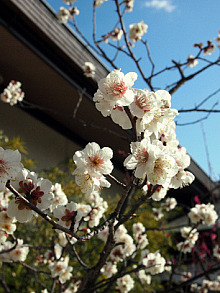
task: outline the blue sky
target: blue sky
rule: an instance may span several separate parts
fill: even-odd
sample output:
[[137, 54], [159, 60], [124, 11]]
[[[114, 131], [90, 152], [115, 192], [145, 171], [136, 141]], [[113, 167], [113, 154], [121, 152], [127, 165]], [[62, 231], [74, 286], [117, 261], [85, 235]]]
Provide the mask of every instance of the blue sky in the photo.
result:
[[[136, 0], [133, 12], [127, 12], [124, 19], [127, 31], [130, 24], [139, 22], [143, 20], [148, 26], [148, 32], [144, 35], [143, 39], [148, 41], [149, 46], [152, 58], [156, 66], [156, 71], [172, 65], [171, 60], [184, 62], [190, 54], [196, 55], [198, 51], [193, 46], [194, 43], [206, 42], [208, 40], [214, 40], [217, 36], [220, 29], [220, 20], [219, 16], [220, 6], [220, 0]], [[212, 114], [202, 123], [186, 126], [177, 126], [177, 136], [182, 146], [185, 146], [188, 152], [200, 167], [215, 180], [220, 180], [220, 113], [218, 114]], [[194, 107], [201, 100], [220, 88], [220, 66], [210, 69], [196, 77], [187, 83], [172, 96], [172, 107], [179, 109], [186, 109]], [[100, 36], [112, 30], [115, 24], [116, 16], [114, 2], [109, 0], [101, 5], [97, 10], [97, 36]], [[76, 18], [78, 25], [86, 36], [91, 39], [92, 25], [92, 0], [77, 0], [75, 4], [81, 13]], [[178, 73], [169, 72], [163, 75], [159, 78], [155, 79], [155, 86], [164, 89], [168, 83], [178, 80]], [[123, 55], [120, 55], [117, 65], [124, 73], [132, 71], [137, 72], [135, 65]], [[146, 52], [139, 42], [135, 44], [134, 51], [137, 57], [143, 57], [141, 64], [146, 72], [150, 72], [151, 68], [145, 57]], [[180, 114], [176, 120], [179, 123], [185, 123], [199, 118], [200, 116], [196, 113], [190, 114]], [[46, 0], [53, 8], [57, 12], [60, 6], [67, 7], [62, 0]], [[210, 108], [215, 102], [219, 102], [220, 98], [220, 92], [205, 104], [203, 108]], [[204, 140], [204, 135], [206, 139], [209, 156], [212, 169], [211, 174], [208, 165], [205, 145]], [[138, 88], [145, 88], [146, 86], [140, 76], [134, 86]], [[215, 52], [207, 59], [212, 60], [216, 60], [219, 54], [219, 50], [216, 46]], [[186, 75], [193, 73], [202, 64], [200, 63], [197, 68], [186, 68]], [[108, 53], [112, 55], [112, 49], [108, 49]], [[220, 105], [216, 105], [216, 109], [220, 109]], [[108, 45], [104, 44], [107, 49]]]

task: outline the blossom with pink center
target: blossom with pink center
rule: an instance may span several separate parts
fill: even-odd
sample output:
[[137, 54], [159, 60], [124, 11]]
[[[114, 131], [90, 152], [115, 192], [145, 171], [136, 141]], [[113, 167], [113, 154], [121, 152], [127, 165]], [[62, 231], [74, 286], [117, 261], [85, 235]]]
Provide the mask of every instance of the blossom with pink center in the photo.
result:
[[131, 277], [130, 275], [126, 275], [122, 277], [117, 279], [117, 289], [122, 293], [126, 293], [133, 289], [134, 287], [134, 281]]
[[5, 184], [6, 184], [8, 180], [11, 180], [15, 178], [17, 174], [23, 167], [24, 166], [20, 163], [21, 159], [21, 156], [18, 150], [13, 151], [13, 150], [8, 149], [4, 150], [1, 146], [0, 149], [0, 189], [2, 192], [5, 188]]
[[159, 186], [155, 191], [152, 196], [152, 199], [155, 201], [159, 201], [165, 197], [166, 195], [168, 190], [167, 186]]
[[126, 9], [126, 11], [131, 12], [133, 10], [134, 2], [136, 0], [123, 0], [123, 4], [125, 5]]
[[[51, 201], [53, 197], [51, 190], [52, 184], [49, 180], [41, 178], [37, 178], [37, 175], [33, 172], [28, 171], [27, 169], [24, 169], [18, 173], [15, 181], [12, 182], [13, 187], [30, 202], [41, 210], [45, 210], [51, 205]], [[34, 213], [19, 197], [18, 198], [12, 199], [9, 204], [7, 211], [8, 217], [14, 217], [20, 222], [26, 222], [30, 221]]]
[[177, 189], [190, 184], [194, 181], [195, 177], [191, 172], [183, 170], [180, 170], [174, 177], [173, 176], [169, 185], [170, 189], [171, 188]]
[[111, 276], [115, 274], [116, 272], [117, 274], [117, 265], [112, 263], [113, 262], [108, 262], [102, 267], [101, 272], [101, 273], [107, 277], [108, 278], [113, 277]]
[[127, 157], [124, 162], [124, 166], [128, 169], [131, 170], [135, 169], [135, 174], [134, 172], [135, 177], [140, 178], [145, 178], [145, 176], [152, 173], [154, 168], [155, 161], [160, 151], [158, 147], [156, 146], [151, 144], [150, 139], [146, 137], [145, 139], [141, 140], [141, 142], [132, 142], [131, 145], [131, 150], [132, 154]]
[[96, 68], [94, 64], [90, 62], [85, 62], [83, 67], [84, 73], [85, 76], [88, 77], [93, 77], [95, 76], [95, 72]]
[[175, 198], [167, 198], [164, 204], [163, 203], [163, 207], [164, 207], [166, 211], [169, 211], [175, 208], [177, 204], [177, 202]]
[[113, 41], [119, 41], [121, 38], [123, 34], [123, 30], [119, 28], [115, 28], [114, 30], [109, 33], [110, 37]]
[[141, 21], [140, 23], [130, 24], [129, 27], [129, 38], [132, 42], [136, 42], [141, 39], [143, 35], [147, 32], [148, 27], [149, 26], [143, 23], [145, 22]]
[[173, 176], [178, 172], [178, 168], [176, 164], [175, 160], [173, 157], [166, 154], [162, 154], [156, 158], [152, 172], [148, 175], [148, 179], [150, 183], [154, 185], [156, 184], [160, 185], [164, 185], [168, 184]]
[[193, 55], [190, 55], [187, 60], [187, 66], [191, 67], [191, 68], [196, 66], [198, 64], [198, 60], [196, 59], [195, 58]]
[[191, 252], [193, 247], [194, 247], [194, 244], [188, 239], [187, 239], [183, 242], [179, 242], [177, 245], [177, 249], [183, 253]]
[[97, 177], [94, 177], [87, 173], [82, 169], [76, 168], [73, 174], [75, 176], [75, 180], [76, 184], [80, 186], [82, 192], [85, 193], [89, 193], [94, 192], [99, 190], [103, 187], [109, 188], [111, 185], [106, 179], [105, 177], [101, 175]]
[[158, 102], [158, 100], [154, 92], [149, 92], [148, 90], [134, 89], [133, 88], [134, 96], [134, 102], [129, 106], [131, 113], [135, 116], [139, 118], [141, 118], [143, 117], [145, 113], [149, 120], [149, 123], [154, 117], [154, 111], [159, 107]]
[[0, 214], [0, 230], [7, 232], [9, 234], [13, 234], [13, 233], [16, 229], [16, 225], [14, 223], [16, 222], [15, 218], [8, 217], [7, 212], [5, 211], [1, 211]]
[[150, 273], [152, 275], [158, 274], [163, 272], [165, 267], [166, 262], [164, 258], [163, 258], [159, 252], [154, 252], [156, 253], [150, 253], [145, 257], [142, 260], [142, 264], [145, 265], [145, 271]]
[[60, 7], [58, 12], [57, 14], [57, 18], [59, 23], [63, 24], [67, 23], [70, 18], [71, 15], [70, 14], [69, 10], [63, 7]]
[[197, 229], [192, 229], [192, 227], [183, 227], [182, 229], [181, 227], [180, 233], [181, 231], [181, 236], [184, 238], [188, 238], [186, 239], [190, 241], [192, 245], [196, 245], [195, 244], [198, 239], [199, 233], [198, 234]]
[[[68, 228], [72, 227], [74, 232], [76, 232], [78, 228], [80, 220], [82, 219], [83, 213], [79, 210], [77, 208], [77, 204], [73, 202], [71, 202], [66, 205], [67, 206], [60, 206], [53, 210], [53, 213], [56, 218], [59, 219], [58, 223], [66, 228]], [[63, 232], [59, 230], [55, 230], [59, 233], [61, 233]]]
[[157, 221], [161, 220], [163, 218], [164, 214], [162, 213], [162, 209], [158, 208], [152, 208], [153, 214], [153, 218]]
[[111, 73], [108, 74], [106, 78], [101, 79], [98, 84], [98, 87], [103, 96], [103, 99], [109, 102], [111, 106], [126, 106], [130, 105], [133, 101], [134, 100], [134, 96], [133, 92], [131, 89], [132, 85], [133, 87], [134, 82], [137, 78], [137, 74], [133, 72], [128, 73], [125, 75], [119, 70], [114, 69]]
[[85, 171], [83, 172], [86, 174], [90, 174], [90, 175], [95, 177], [97, 176], [110, 174], [112, 172], [113, 166], [110, 160], [113, 156], [113, 152], [112, 151], [109, 147], [105, 147], [101, 149], [99, 145], [97, 143], [93, 142], [87, 144], [84, 150], [75, 152], [73, 159], [78, 168]]
[[96, 108], [101, 112], [104, 117], [111, 116], [113, 122], [119, 125], [124, 129], [131, 129], [132, 127], [131, 121], [130, 120], [127, 114], [124, 109], [124, 107], [115, 105], [111, 103], [108, 101], [104, 100], [104, 98], [100, 90], [98, 90], [95, 94], [93, 99], [95, 103]]

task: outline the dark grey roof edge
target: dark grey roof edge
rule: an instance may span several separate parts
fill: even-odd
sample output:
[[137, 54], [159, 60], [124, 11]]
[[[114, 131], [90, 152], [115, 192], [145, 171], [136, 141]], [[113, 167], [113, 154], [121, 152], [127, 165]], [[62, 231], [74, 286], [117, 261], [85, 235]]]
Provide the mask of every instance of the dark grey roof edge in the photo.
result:
[[18, 9], [20, 13], [24, 16], [36, 27], [41, 30], [45, 37], [58, 48], [80, 68], [82, 69], [84, 62], [89, 61], [96, 65], [96, 74], [95, 78], [96, 82], [107, 75], [109, 72], [109, 70], [103, 63], [74, 32], [69, 26], [58, 23], [56, 15], [52, 9], [48, 6], [44, 0], [6, 0], [11, 4]]

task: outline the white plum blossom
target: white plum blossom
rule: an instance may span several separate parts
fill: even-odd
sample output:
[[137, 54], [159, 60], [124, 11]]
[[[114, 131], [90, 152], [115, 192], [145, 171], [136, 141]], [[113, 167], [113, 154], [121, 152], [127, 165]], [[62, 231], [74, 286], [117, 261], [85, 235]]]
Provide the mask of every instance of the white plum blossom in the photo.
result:
[[192, 55], [190, 55], [187, 60], [187, 66], [191, 67], [191, 68], [196, 66], [198, 64], [198, 60]]
[[58, 12], [57, 14], [57, 18], [59, 23], [63, 24], [67, 23], [71, 16], [70, 11], [67, 9], [63, 7], [60, 7]]
[[10, 199], [13, 194], [10, 190], [9, 192], [9, 189], [5, 188], [4, 191], [0, 191], [0, 209], [5, 210], [6, 210], [10, 201]]
[[142, 284], [146, 284], [150, 285], [151, 283], [151, 275], [147, 275], [145, 272], [145, 270], [141, 270], [137, 272], [137, 275], [140, 280]]
[[154, 163], [154, 167], [152, 171], [148, 176], [148, 179], [151, 184], [165, 185], [170, 182], [171, 178], [176, 174], [178, 170], [177, 165], [174, 158], [173, 157], [169, 155], [164, 153], [164, 154], [159, 155], [156, 159]]
[[144, 24], [144, 23], [142, 20], [141, 22], [133, 24], [130, 24], [129, 27], [129, 38], [132, 42], [136, 42], [141, 39], [143, 35], [147, 32], [148, 26], [149, 25]]
[[194, 247], [194, 244], [189, 240], [187, 239], [183, 242], [179, 242], [177, 245], [177, 249], [183, 253], [191, 252], [193, 247]]
[[100, 90], [98, 88], [98, 90], [95, 94], [93, 99], [95, 103], [95, 105], [98, 111], [100, 111], [104, 117], [111, 116], [113, 122], [119, 125], [124, 129], [131, 129], [132, 127], [131, 121], [130, 120], [127, 114], [124, 109], [124, 107], [110, 104], [109, 102], [105, 100]]
[[127, 157], [124, 162], [124, 166], [128, 169], [131, 170], [135, 169], [134, 175], [138, 178], [145, 178], [145, 176], [151, 174], [153, 171], [155, 163], [155, 161], [160, 151], [155, 145], [151, 144], [150, 140], [147, 136], [145, 139], [141, 140], [141, 142], [131, 142], [131, 152], [132, 154]]
[[[139, 118], [142, 118], [146, 113], [146, 118], [145, 122], [148, 123], [154, 118], [154, 113], [158, 108], [159, 107], [158, 103], [158, 99], [154, 92], [151, 92], [147, 90], [135, 89], [133, 89], [135, 99], [134, 97], [134, 99], [133, 103], [131, 103], [129, 107], [133, 115]], [[146, 121], [147, 119], [148, 121], [148, 122]]]
[[7, 89], [6, 87], [1, 95], [1, 100], [6, 103], [8, 103], [12, 106], [22, 101], [24, 97], [24, 93], [21, 89], [21, 82], [12, 80], [7, 87]]
[[101, 149], [99, 145], [97, 143], [93, 142], [92, 143], [88, 143], [85, 148], [81, 151], [76, 151], [73, 157], [73, 159], [78, 168], [85, 171], [84, 172], [85, 174], [89, 174], [92, 176], [96, 177], [96, 176], [100, 177], [100, 175], [106, 175], [111, 173], [113, 169], [113, 166], [110, 160], [113, 156], [113, 152], [112, 151], [109, 147], [105, 147]]
[[102, 266], [101, 273], [107, 277], [108, 278], [112, 277], [113, 275], [117, 273], [117, 265], [111, 262], [107, 262], [103, 267]]
[[153, 214], [154, 219], [157, 221], [161, 220], [163, 218], [164, 214], [162, 213], [162, 209], [160, 208], [152, 208]]
[[210, 226], [214, 224], [218, 218], [218, 216], [214, 208], [214, 205], [209, 203], [207, 204], [200, 204], [202, 205], [197, 204], [195, 207], [191, 208], [190, 213], [189, 211], [188, 216], [193, 224], [196, 224], [200, 222], [203, 224]]
[[126, 293], [133, 289], [134, 287], [134, 281], [131, 277], [130, 275], [126, 275], [122, 277], [117, 279], [117, 287], [121, 293]]
[[167, 187], [163, 186], [159, 186], [155, 191], [152, 196], [152, 199], [155, 201], [159, 201], [165, 197], [167, 193], [168, 189]]
[[72, 281], [70, 285], [69, 285], [67, 289], [65, 289], [64, 293], [76, 293], [81, 283], [81, 281], [79, 280], [77, 281]]
[[6, 241], [9, 234], [7, 232], [3, 231], [0, 230], [0, 244], [4, 244]]
[[5, 211], [0, 211], [0, 230], [3, 231], [7, 232], [9, 234], [13, 234], [13, 233], [16, 229], [16, 225], [14, 223], [16, 222], [15, 218], [8, 217], [7, 212]]
[[136, 0], [123, 0], [123, 4], [125, 5], [126, 9], [126, 11], [131, 12], [133, 10], [134, 2]]
[[146, 258], [145, 256], [142, 260], [142, 264], [145, 265], [145, 271], [150, 273], [152, 275], [158, 274], [163, 272], [166, 262], [164, 258], [163, 258], [159, 252], [154, 252], [156, 253], [149, 253]]
[[65, 205], [69, 202], [68, 201], [66, 194], [63, 191], [61, 185], [62, 184], [56, 183], [53, 187], [52, 185], [53, 198], [52, 201], [51, 199], [52, 203], [50, 206], [50, 210], [53, 211], [57, 206], [61, 205]]
[[125, 75], [119, 70], [115, 69], [106, 76], [108, 77], [101, 79], [98, 83], [98, 87], [100, 91], [100, 92], [103, 96], [103, 99], [108, 102], [111, 106], [119, 106], [121, 107], [130, 105], [133, 102], [134, 98], [134, 94], [131, 88], [133, 86], [134, 82], [137, 78], [137, 74], [133, 72], [130, 72]]
[[110, 38], [114, 41], [119, 41], [121, 38], [123, 34], [123, 30], [119, 28], [116, 28], [112, 31], [111, 31], [109, 35], [110, 35]]
[[177, 204], [177, 202], [175, 198], [167, 198], [164, 204], [163, 203], [163, 207], [164, 207], [166, 211], [169, 211], [175, 208]]
[[213, 250], [213, 256], [217, 258], [219, 261], [220, 259], [220, 249], [219, 245], [215, 245], [214, 249]]
[[98, 178], [94, 177], [91, 176], [91, 175], [87, 173], [86, 174], [84, 170], [77, 168], [73, 173], [75, 176], [75, 180], [76, 184], [80, 186], [82, 192], [85, 193], [91, 193], [98, 190], [103, 187], [109, 188], [111, 185], [105, 178], [104, 176], [99, 176]]
[[65, 283], [67, 281], [72, 277], [72, 273], [70, 272], [74, 269], [72, 267], [68, 266], [69, 261], [69, 257], [67, 256], [64, 258], [62, 258], [58, 261], [52, 262], [49, 264], [49, 268], [51, 272], [51, 275], [53, 278], [58, 277], [61, 284]]
[[4, 150], [1, 146], [0, 149], [0, 190], [3, 191], [5, 190], [5, 186], [8, 180], [10, 180], [15, 179], [15, 178], [17, 174], [23, 167], [23, 166], [20, 161], [21, 161], [21, 155], [18, 150], [12, 151], [14, 150], [8, 149]]
[[192, 244], [195, 244], [198, 238], [199, 232], [198, 234], [197, 229], [192, 229], [192, 227], [183, 227], [182, 229], [181, 227], [180, 233], [181, 231], [181, 235], [183, 238], [187, 238]]
[[90, 62], [85, 62], [83, 67], [84, 73], [85, 76], [88, 77], [93, 77], [95, 76], [95, 72], [96, 68], [94, 64]]
[[[53, 210], [53, 213], [55, 217], [59, 219], [58, 223], [66, 228], [71, 228], [69, 227], [73, 226], [73, 231], [76, 232], [78, 228], [81, 218], [82, 220], [83, 213], [79, 210], [77, 208], [77, 204], [73, 202], [69, 202], [66, 206], [60, 206]], [[55, 230], [59, 233], [61, 233], [63, 232], [59, 230]]]
[[[48, 179], [38, 178], [36, 174], [26, 169], [22, 169], [17, 175], [16, 179], [12, 183], [13, 187], [30, 202], [42, 211], [47, 209], [50, 206], [53, 195], [51, 191], [52, 183]], [[31, 209], [19, 198], [15, 198], [10, 201], [7, 211], [8, 217], [15, 217], [18, 221], [22, 223], [27, 222], [31, 220], [34, 213], [32, 209]]]
[[181, 188], [190, 184], [194, 181], [195, 177], [191, 172], [183, 170], [181, 170], [177, 172], [177, 173], [174, 177], [173, 176], [169, 185], [170, 188], [174, 188], [175, 189]]

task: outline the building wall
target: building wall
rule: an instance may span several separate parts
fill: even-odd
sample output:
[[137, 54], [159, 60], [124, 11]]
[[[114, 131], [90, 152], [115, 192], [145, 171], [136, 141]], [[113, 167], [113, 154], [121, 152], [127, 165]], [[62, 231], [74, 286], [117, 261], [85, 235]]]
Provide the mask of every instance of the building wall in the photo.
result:
[[20, 109], [1, 102], [0, 107], [0, 129], [4, 131], [4, 134], [11, 138], [19, 136], [23, 139], [27, 147], [28, 153], [32, 159], [37, 160], [39, 169], [47, 169], [55, 166], [66, 159], [72, 157], [75, 151], [80, 149], [81, 147], [64, 136], [63, 136], [54, 130], [27, 113]]

